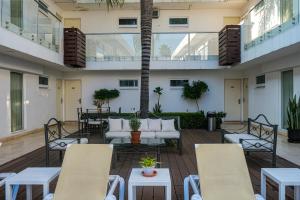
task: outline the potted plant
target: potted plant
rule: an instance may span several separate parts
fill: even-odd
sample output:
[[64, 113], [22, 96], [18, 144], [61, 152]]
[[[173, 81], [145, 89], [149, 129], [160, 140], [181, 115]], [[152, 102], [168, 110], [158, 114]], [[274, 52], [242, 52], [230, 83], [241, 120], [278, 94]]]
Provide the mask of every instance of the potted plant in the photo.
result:
[[219, 129], [221, 128], [221, 124], [223, 123], [223, 118], [227, 117], [226, 116], [226, 113], [221, 111], [222, 112], [217, 112], [216, 115], [216, 128]]
[[131, 118], [129, 123], [132, 131], [131, 132], [131, 140], [132, 144], [139, 144], [140, 142], [140, 136], [141, 132], [138, 129], [140, 128], [141, 124], [140, 120], [135, 116], [136, 117]]
[[152, 157], [148, 157], [150, 156], [146, 157], [145, 157], [141, 159], [139, 163], [142, 168], [143, 168], [143, 172], [142, 172], [144, 176], [155, 176], [156, 174], [155, 168], [157, 163], [156, 159]]
[[299, 96], [298, 101], [296, 96], [294, 96], [294, 97], [290, 99], [288, 105], [287, 111], [288, 135], [288, 141], [291, 142], [300, 142], [300, 98]]

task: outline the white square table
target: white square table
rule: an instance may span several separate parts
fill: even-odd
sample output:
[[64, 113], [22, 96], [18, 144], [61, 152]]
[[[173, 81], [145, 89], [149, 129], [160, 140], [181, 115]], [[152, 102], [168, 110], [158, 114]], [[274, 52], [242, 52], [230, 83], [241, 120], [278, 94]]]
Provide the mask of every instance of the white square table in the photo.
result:
[[142, 169], [140, 168], [133, 168], [131, 172], [130, 177], [128, 183], [128, 200], [135, 200], [136, 198], [136, 187], [139, 186], [161, 186], [165, 187], [165, 199], [167, 200], [171, 200], [171, 181], [169, 169], [165, 168], [154, 169], [157, 171], [157, 175], [153, 177], [144, 177], [142, 174]]
[[286, 186], [294, 186], [294, 199], [296, 200], [300, 200], [300, 169], [296, 168], [262, 168], [261, 171], [261, 194], [266, 200], [266, 177], [268, 177], [279, 185], [279, 200], [285, 200], [285, 190]]
[[31, 200], [32, 198], [32, 185], [42, 185], [43, 187], [43, 197], [47, 197], [46, 196], [49, 192], [49, 186], [50, 182], [58, 176], [60, 172], [61, 168], [55, 167], [40, 167], [38, 168], [27, 168], [14, 176], [6, 180], [5, 186], [6, 200], [12, 200], [12, 187], [15, 185], [26, 185], [26, 198], [27, 200]]

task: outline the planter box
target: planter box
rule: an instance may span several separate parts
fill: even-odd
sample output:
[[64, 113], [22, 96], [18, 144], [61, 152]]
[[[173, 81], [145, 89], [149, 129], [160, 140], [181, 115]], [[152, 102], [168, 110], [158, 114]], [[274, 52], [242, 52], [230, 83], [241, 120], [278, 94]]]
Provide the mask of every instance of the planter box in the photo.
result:
[[290, 143], [296, 142], [300, 142], [300, 129], [292, 130], [289, 129], [288, 132], [288, 142], [292, 142]]

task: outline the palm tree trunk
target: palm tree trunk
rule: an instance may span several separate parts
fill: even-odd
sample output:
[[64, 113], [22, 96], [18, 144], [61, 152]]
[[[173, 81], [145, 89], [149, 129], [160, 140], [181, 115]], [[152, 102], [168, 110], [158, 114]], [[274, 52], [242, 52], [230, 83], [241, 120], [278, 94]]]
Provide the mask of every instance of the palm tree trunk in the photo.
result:
[[151, 48], [152, 26], [152, 20], [153, 4], [153, 0], [141, 0], [140, 7], [141, 5], [141, 46], [142, 50], [141, 54], [142, 58], [141, 82], [140, 103], [140, 113], [143, 118], [148, 116], [149, 106], [149, 83], [150, 67], [149, 69], [150, 64]]

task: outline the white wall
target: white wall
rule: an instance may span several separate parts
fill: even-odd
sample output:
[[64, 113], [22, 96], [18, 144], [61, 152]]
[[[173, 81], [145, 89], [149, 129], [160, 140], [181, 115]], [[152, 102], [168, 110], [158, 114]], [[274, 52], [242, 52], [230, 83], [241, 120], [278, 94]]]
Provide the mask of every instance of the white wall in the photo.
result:
[[[200, 100], [200, 109], [207, 111], [209, 110], [224, 111], [224, 79], [237, 78], [241, 76], [241, 72], [237, 71], [227, 70], [183, 70], [181, 71], [152, 71], [150, 77], [150, 105], [149, 109], [151, 110], [158, 99], [153, 92], [154, 88], [159, 86], [164, 89], [164, 93], [161, 97], [162, 108], [164, 112], [178, 112], [176, 111], [184, 112], [188, 111], [191, 112], [197, 110], [196, 103], [183, 99], [182, 96], [182, 89], [178, 89], [170, 88], [169, 83], [170, 79], [187, 79], [191, 82], [194, 80], [200, 80], [206, 82], [209, 88], [209, 92]], [[65, 74], [65, 79], [82, 79], [82, 105], [84, 109], [89, 108], [93, 108], [93, 94], [95, 90], [103, 88], [112, 89], [117, 88], [120, 92], [120, 97], [111, 102], [112, 111], [117, 111], [120, 106], [123, 112], [131, 112], [139, 110], [139, 104], [140, 94], [139, 89], [127, 90], [119, 88], [119, 79], [140, 79], [140, 73], [137, 71], [107, 71], [99, 72], [93, 72], [70, 73]]]
[[[153, 32], [219, 32], [223, 27], [223, 16], [240, 16], [242, 12], [238, 9], [211, 9], [205, 8], [207, 9], [176, 10], [161, 10], [159, 19], [153, 19]], [[64, 18], [81, 18], [81, 28], [84, 33], [124, 33], [129, 32], [136, 33], [140, 31], [140, 10], [121, 10], [114, 10], [106, 11], [108, 10], [98, 11], [68, 11], [64, 12]], [[138, 28], [119, 28], [118, 21], [119, 17], [138, 17]], [[170, 27], [168, 23], [170, 17], [189, 17], [189, 27]]]
[[[10, 71], [19, 72], [23, 74], [23, 90], [24, 126], [24, 130], [19, 132], [34, 130], [38, 128], [42, 128], [44, 123], [45, 123], [52, 117], [56, 117], [56, 79], [62, 78], [62, 73], [58, 71], [54, 71], [44, 66], [42, 66], [19, 59], [3, 55], [0, 55], [0, 112], [2, 113], [0, 117], [0, 137], [6, 136], [10, 135], [11, 131], [10, 126], [11, 121], [10, 118]], [[40, 74], [47, 75], [49, 76], [49, 89], [39, 89], [38, 78]]]
[[[249, 77], [249, 116], [254, 117], [261, 113], [265, 114], [270, 120], [270, 122], [275, 123], [281, 126], [282, 122], [281, 93], [281, 72], [292, 69], [293, 71], [294, 90], [294, 94], [300, 95], [300, 62], [299, 53], [292, 55], [283, 57], [275, 59], [271, 62], [263, 63], [265, 64], [255, 65], [249, 66], [248, 70], [244, 73]], [[266, 74], [266, 81], [265, 88], [256, 88], [255, 81], [256, 75]]]

